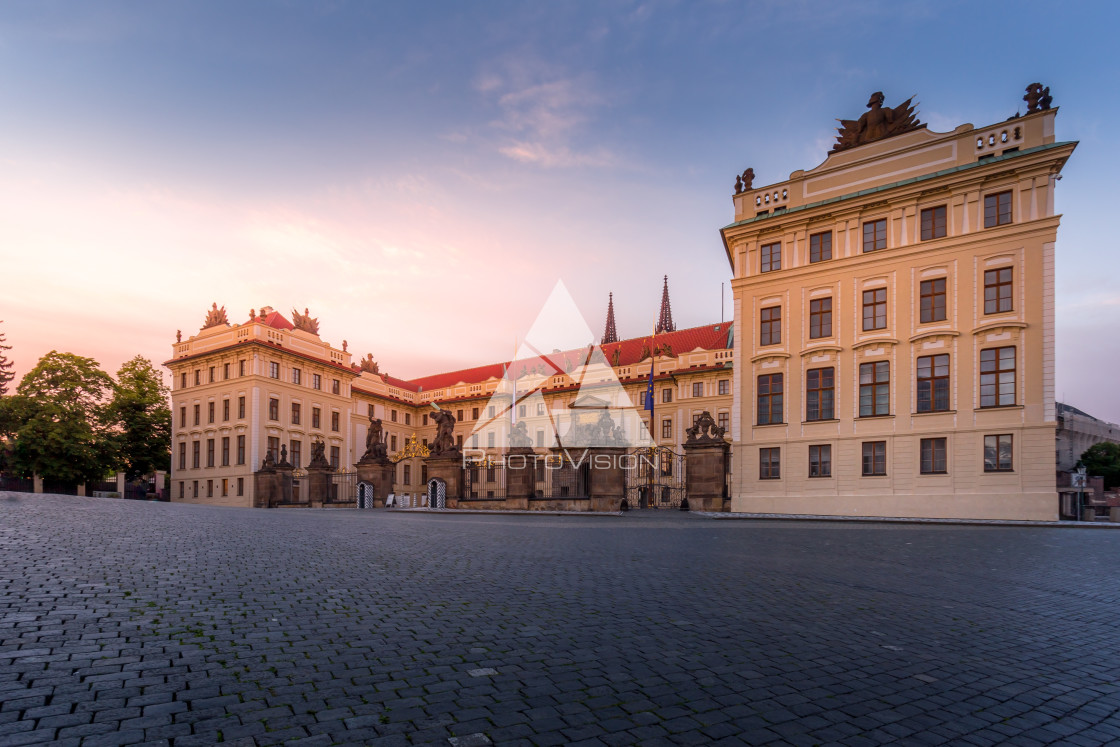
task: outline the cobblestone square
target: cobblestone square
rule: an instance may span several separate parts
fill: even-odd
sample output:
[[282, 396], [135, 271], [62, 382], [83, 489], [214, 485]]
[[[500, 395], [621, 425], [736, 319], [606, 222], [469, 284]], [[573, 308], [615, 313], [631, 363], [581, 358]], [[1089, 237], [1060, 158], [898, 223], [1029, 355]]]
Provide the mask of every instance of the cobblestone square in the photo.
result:
[[335, 745], [918, 744], [1097, 744], [1120, 741], [1120, 533], [1084, 529], [716, 520], [670, 511], [617, 517], [464, 515], [378, 511], [258, 510], [0, 493], [0, 744]]

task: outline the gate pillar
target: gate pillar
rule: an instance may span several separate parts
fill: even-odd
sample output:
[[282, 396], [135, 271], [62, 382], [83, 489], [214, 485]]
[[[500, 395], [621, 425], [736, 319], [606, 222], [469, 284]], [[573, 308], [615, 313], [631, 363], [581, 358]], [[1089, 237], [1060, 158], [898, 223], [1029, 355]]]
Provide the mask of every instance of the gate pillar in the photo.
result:
[[424, 461], [428, 468], [428, 481], [438, 477], [446, 483], [446, 507], [450, 509], [457, 508], [459, 500], [462, 496], [464, 487], [462, 456], [457, 450], [447, 455], [425, 457]]
[[625, 470], [623, 464], [627, 449], [614, 447], [588, 448], [586, 457], [589, 467], [588, 493], [590, 498], [590, 510], [601, 512], [618, 512], [626, 495]]
[[276, 465], [274, 477], [274, 499], [276, 503], [281, 503], [288, 504], [292, 502], [293, 496], [293, 467], [285, 461]]
[[329, 464], [324, 466], [316, 465], [309, 465], [306, 469], [308, 487], [306, 501], [313, 507], [322, 507], [324, 502], [330, 500], [331, 472]]
[[535, 494], [536, 478], [536, 469], [535, 454], [532, 447], [510, 447], [505, 456], [506, 492], [504, 508], [508, 510], [529, 510], [529, 498]]
[[691, 510], [719, 512], [724, 510], [724, 494], [726, 466], [730, 445], [722, 441], [716, 443], [683, 443], [687, 461], [685, 478], [686, 496]]
[[373, 486], [373, 508], [383, 508], [390, 492], [391, 492], [395, 475], [396, 465], [388, 459], [372, 459], [368, 460], [362, 459], [356, 465], [357, 478], [358, 482], [366, 482]]

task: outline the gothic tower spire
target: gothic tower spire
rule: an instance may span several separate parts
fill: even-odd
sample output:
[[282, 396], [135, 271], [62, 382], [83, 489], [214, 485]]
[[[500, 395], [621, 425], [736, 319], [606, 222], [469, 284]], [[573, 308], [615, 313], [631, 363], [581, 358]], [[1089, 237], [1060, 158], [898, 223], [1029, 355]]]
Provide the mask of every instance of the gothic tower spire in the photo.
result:
[[613, 304], [613, 291], [609, 296], [609, 300], [604, 334], [601, 341], [603, 345], [610, 343], [618, 342]]
[[658, 321], [656, 327], [656, 333], [668, 332], [672, 332], [676, 330], [675, 324], [673, 323], [666, 275], [664, 279], [663, 293]]

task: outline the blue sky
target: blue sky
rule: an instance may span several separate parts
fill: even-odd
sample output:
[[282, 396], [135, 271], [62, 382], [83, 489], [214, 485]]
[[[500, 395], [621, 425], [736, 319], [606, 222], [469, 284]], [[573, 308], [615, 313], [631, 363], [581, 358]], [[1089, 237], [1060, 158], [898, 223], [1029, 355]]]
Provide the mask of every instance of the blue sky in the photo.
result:
[[1082, 141], [1060, 182], [1058, 397], [1114, 422], [1120, 420], [1120, 394], [1106, 384], [1120, 361], [1120, 346], [1111, 343], [1120, 307], [1111, 199], [1118, 158], [1108, 133], [1117, 117], [1120, 68], [1113, 37], [1120, 14], [1113, 3], [918, 4], [893, 2], [231, 3], [7, 2], [0, 6], [0, 258], [8, 272], [0, 312], [20, 373], [51, 347], [95, 356], [110, 370], [136, 353], [165, 360], [176, 328], [192, 335], [214, 300], [240, 322], [252, 307], [311, 308], [326, 338], [361, 356], [370, 351], [391, 374], [409, 377], [505, 358], [558, 278], [564, 281], [594, 329], [601, 327], [608, 291], [614, 291], [620, 335], [644, 335], [656, 315], [662, 275], [669, 274], [676, 322], [683, 327], [719, 320], [720, 283], [730, 276], [717, 230], [731, 221], [733, 176], [750, 165], [763, 185], [823, 161], [838, 117], [857, 117], [870, 91], [883, 90], [891, 103], [916, 94], [921, 119], [940, 132], [967, 121], [982, 126], [1021, 111], [1023, 87], [1036, 79], [1049, 86], [1059, 107], [1058, 138]]

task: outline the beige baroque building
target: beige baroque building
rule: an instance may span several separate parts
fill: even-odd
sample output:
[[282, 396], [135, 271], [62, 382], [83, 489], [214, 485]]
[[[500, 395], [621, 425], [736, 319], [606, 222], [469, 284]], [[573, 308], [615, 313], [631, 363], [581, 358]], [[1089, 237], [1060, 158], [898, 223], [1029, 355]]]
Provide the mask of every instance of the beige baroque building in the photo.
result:
[[733, 430], [732, 511], [861, 516], [1056, 519], [1054, 349], [1055, 188], [1062, 168], [1077, 144], [1055, 139], [1056, 110], [1036, 94], [1027, 114], [980, 128], [965, 124], [948, 133], [932, 133], [917, 121], [910, 103], [887, 110], [876, 93], [861, 120], [843, 123], [836, 147], [819, 166], [756, 189], [748, 171], [734, 199], [735, 221], [721, 231], [734, 278], [736, 380]]
[[[175, 341], [169, 366], [173, 381], [172, 500], [235, 506], [254, 506], [253, 475], [269, 452], [278, 460], [282, 449], [295, 468], [307, 467], [313, 442], [323, 441], [325, 455], [337, 472], [350, 472], [363, 453], [370, 416], [381, 419], [390, 456], [397, 460], [394, 492], [406, 506], [422, 502], [427, 469], [420, 455], [436, 431], [430, 415], [433, 404], [456, 414], [456, 437], [470, 456], [496, 455], [508, 444], [509, 420], [500, 416], [502, 389], [509, 386], [506, 361], [403, 381], [382, 372], [370, 355], [356, 363], [344, 342], [340, 349], [319, 338], [317, 320], [294, 312], [292, 321], [270, 307], [253, 310], [245, 322], [232, 324], [215, 303], [198, 334]], [[657, 444], [676, 448], [685, 438], [685, 430], [706, 410], [730, 433], [732, 413], [732, 323], [724, 323], [679, 330], [673, 325], [666, 287], [655, 336], [618, 340], [611, 306], [600, 351]], [[597, 395], [594, 383], [576, 380], [587, 351], [572, 351], [548, 356], [555, 365], [516, 366], [517, 414], [540, 453], [547, 453], [554, 440], [556, 414], [579, 406], [579, 399]], [[651, 365], [655, 366], [653, 422], [644, 406]]]

